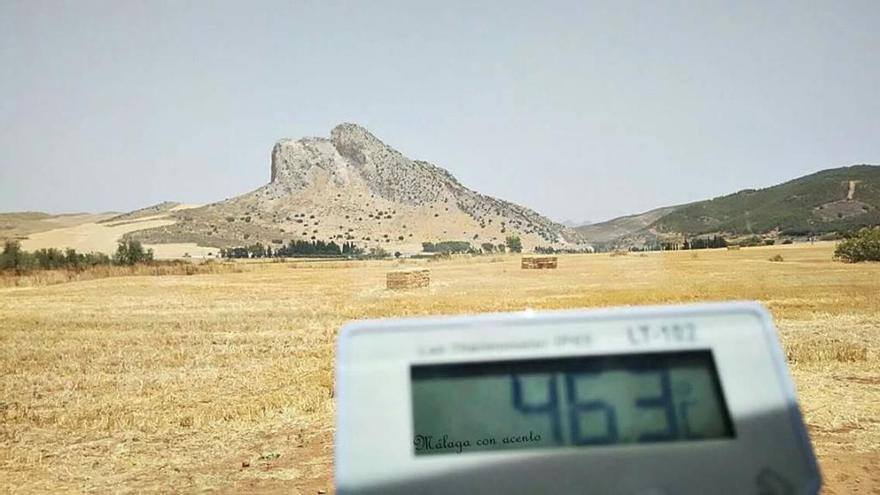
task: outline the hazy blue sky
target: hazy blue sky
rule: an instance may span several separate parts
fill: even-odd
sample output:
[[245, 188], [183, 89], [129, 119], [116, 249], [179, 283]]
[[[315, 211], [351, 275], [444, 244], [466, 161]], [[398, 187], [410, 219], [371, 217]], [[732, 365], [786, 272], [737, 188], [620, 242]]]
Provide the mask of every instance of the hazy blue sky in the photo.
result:
[[407, 155], [446, 167], [470, 188], [527, 205], [555, 219], [597, 220], [777, 182], [825, 168], [861, 163], [880, 163], [880, 1], [573, 2], [378, 2], [20, 1], [0, 0], [0, 210], [89, 211], [132, 209], [165, 200], [208, 203], [248, 191], [268, 181], [270, 148], [278, 138], [327, 134], [340, 121], [358, 122]]

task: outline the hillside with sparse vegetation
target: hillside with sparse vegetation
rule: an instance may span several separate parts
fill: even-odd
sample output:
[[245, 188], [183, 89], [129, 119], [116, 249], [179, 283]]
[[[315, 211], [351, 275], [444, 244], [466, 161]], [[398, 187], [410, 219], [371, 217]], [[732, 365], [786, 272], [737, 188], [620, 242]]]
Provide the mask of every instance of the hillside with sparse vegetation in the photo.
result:
[[727, 232], [735, 234], [765, 233], [775, 229], [784, 235], [804, 235], [853, 230], [866, 226], [880, 224], [880, 166], [859, 165], [848, 167], [826, 170], [765, 189], [740, 191], [734, 194], [683, 206], [654, 222], [652, 227], [660, 231], [683, 232], [698, 234], [717, 232]]
[[834, 233], [850, 233], [865, 227], [880, 225], [880, 165], [855, 165], [826, 170], [763, 189], [750, 189], [704, 201], [666, 208], [578, 228], [578, 232], [589, 242], [600, 244], [642, 245], [660, 242], [664, 239], [684, 239], [721, 233], [733, 237], [759, 236], [797, 238], [813, 238]]

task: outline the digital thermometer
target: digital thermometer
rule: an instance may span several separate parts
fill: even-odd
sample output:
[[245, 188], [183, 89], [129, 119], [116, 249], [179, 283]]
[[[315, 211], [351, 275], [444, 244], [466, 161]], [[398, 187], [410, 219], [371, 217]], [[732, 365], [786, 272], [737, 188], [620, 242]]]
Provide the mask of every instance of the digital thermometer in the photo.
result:
[[348, 325], [340, 333], [337, 357], [337, 416], [335, 478], [339, 494], [417, 494], [476, 493], [521, 494], [816, 494], [820, 488], [820, 476], [771, 317], [760, 304], [732, 303], [544, 313], [529, 312], [461, 317], [364, 321]]

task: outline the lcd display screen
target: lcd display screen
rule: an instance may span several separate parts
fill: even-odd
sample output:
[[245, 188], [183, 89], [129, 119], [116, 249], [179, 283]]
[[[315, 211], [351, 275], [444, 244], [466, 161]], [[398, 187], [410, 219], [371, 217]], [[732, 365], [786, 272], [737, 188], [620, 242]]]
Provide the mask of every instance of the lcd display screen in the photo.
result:
[[479, 451], [647, 443], [727, 438], [735, 437], [711, 351], [701, 351], [573, 357], [545, 359], [421, 365], [411, 366], [411, 394], [413, 414], [413, 444], [415, 455], [456, 454]]

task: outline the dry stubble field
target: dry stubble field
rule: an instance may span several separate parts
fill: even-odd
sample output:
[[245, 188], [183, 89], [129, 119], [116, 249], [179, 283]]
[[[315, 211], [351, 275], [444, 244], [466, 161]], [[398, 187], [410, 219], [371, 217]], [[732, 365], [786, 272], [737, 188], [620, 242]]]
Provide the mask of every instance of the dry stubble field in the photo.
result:
[[[384, 289], [384, 275], [394, 262], [303, 262], [243, 264], [230, 273], [105, 278], [45, 286], [0, 289], [0, 492], [190, 492], [214, 490], [223, 493], [259, 492], [332, 493], [333, 372], [335, 333], [346, 320], [391, 316], [591, 307], [756, 298], [768, 305], [776, 318], [825, 478], [825, 493], [878, 493], [880, 489], [880, 264], [848, 265], [831, 261], [832, 243], [747, 249], [659, 253], [611, 257], [607, 254], [561, 256], [558, 270], [520, 271], [518, 257], [478, 257], [428, 263], [433, 281], [430, 288], [392, 293]], [[785, 262], [767, 261], [778, 252]]]

